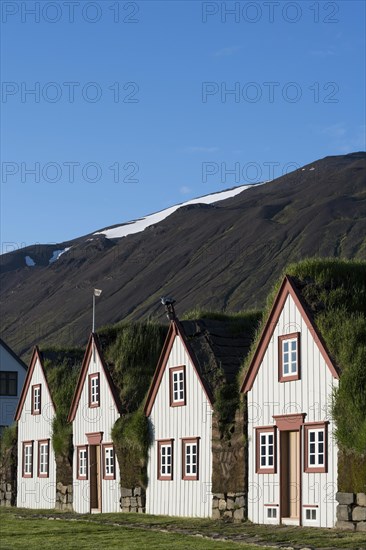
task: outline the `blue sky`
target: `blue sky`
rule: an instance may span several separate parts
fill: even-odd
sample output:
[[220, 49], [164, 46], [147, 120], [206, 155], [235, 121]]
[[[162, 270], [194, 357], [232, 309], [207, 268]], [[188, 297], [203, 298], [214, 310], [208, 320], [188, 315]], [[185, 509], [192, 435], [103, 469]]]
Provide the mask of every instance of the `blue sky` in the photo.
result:
[[261, 181], [323, 157], [365, 149], [365, 3], [361, 1], [319, 2], [284, 2], [116, 1], [2, 1], [2, 29], [1, 252], [38, 242], [60, 242], [162, 209], [181, 201], [248, 182]]

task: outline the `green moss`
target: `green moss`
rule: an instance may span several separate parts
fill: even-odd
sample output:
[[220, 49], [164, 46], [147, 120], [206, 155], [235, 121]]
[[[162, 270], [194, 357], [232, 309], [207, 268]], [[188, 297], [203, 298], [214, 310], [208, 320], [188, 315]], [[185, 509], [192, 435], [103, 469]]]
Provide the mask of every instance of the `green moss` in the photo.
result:
[[125, 415], [119, 418], [112, 429], [112, 437], [115, 447], [120, 467], [122, 487], [131, 488], [137, 486], [147, 487], [147, 459], [150, 442], [150, 434], [148, 421], [141, 406], [137, 411]]
[[42, 351], [44, 368], [53, 401], [55, 405], [56, 411], [52, 426], [52, 442], [57, 464], [57, 480], [65, 484], [71, 483], [72, 475], [72, 455], [73, 451], [72, 440], [72, 425], [67, 422], [68, 415], [80, 370], [84, 353], [84, 350], [77, 348], [64, 349], [49, 348]]
[[102, 350], [107, 363], [111, 365], [111, 374], [114, 382], [119, 391], [123, 414], [136, 411], [142, 402], [148, 389], [169, 327], [151, 322], [136, 322], [134, 323], [125, 323], [111, 327], [105, 327], [98, 333], [102, 346]]

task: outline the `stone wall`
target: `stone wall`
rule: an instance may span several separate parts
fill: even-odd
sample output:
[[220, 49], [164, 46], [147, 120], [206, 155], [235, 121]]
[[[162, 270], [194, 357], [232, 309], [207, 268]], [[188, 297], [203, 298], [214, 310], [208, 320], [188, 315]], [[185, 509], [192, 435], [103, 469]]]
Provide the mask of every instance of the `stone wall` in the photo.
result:
[[212, 518], [215, 519], [227, 518], [236, 521], [243, 521], [246, 517], [246, 498], [244, 492], [230, 492], [226, 493], [213, 493], [212, 510]]
[[14, 484], [8, 482], [2, 481], [0, 483], [0, 506], [13, 506], [15, 505], [16, 495]]
[[335, 499], [338, 501], [337, 514], [337, 521], [336, 528], [345, 529], [355, 531], [362, 531], [366, 532], [366, 493], [344, 493], [338, 492]]
[[72, 511], [73, 509], [73, 485], [64, 485], [60, 482], [58, 482], [56, 488], [57, 488], [56, 495], [56, 503], [55, 508], [59, 510]]
[[144, 488], [138, 487], [134, 487], [133, 489], [121, 488], [121, 502], [120, 506], [123, 513], [130, 512], [141, 513], [145, 513], [146, 496]]

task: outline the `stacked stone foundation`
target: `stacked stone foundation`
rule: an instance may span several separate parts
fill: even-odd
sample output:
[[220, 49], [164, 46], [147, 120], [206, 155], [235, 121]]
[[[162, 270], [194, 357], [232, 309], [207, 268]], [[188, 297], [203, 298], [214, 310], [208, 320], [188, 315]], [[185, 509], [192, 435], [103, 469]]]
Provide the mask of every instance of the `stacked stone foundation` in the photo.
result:
[[145, 490], [140, 487], [135, 487], [131, 489], [127, 488], [121, 488], [121, 511], [124, 513], [134, 512], [135, 513], [145, 513], [146, 497]]
[[366, 532], [366, 493], [345, 493], [337, 492], [336, 498], [338, 502], [337, 513], [337, 520], [336, 527], [342, 529], [353, 531], [359, 531]]
[[56, 488], [57, 488], [56, 495], [56, 504], [55, 506], [57, 510], [73, 511], [73, 485], [64, 485], [60, 482], [58, 482]]
[[230, 492], [226, 493], [217, 493], [213, 494], [212, 507], [212, 519], [231, 519], [238, 522], [246, 519], [247, 510], [246, 505], [246, 498], [244, 492]]

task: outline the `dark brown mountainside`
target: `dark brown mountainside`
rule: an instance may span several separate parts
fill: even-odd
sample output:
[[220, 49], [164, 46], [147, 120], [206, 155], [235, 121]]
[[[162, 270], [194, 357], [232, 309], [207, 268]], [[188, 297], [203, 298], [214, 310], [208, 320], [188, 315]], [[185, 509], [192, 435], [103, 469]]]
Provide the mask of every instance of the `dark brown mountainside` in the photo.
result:
[[[47, 260], [54, 245], [30, 247], [1, 256], [1, 335], [18, 353], [25, 354], [33, 344], [84, 344], [91, 328], [92, 307], [92, 290], [95, 286], [104, 292], [97, 300], [97, 326], [126, 319], [139, 319], [152, 315], [164, 320], [164, 313], [159, 301], [160, 295], [172, 295], [177, 301], [177, 314], [196, 307], [213, 310], [237, 311], [249, 307], [262, 307], [269, 290], [287, 263], [312, 256], [366, 259], [366, 152], [322, 159], [264, 185], [255, 186], [232, 198], [213, 205], [195, 205], [183, 207], [161, 222], [139, 233], [113, 241], [102, 236], [88, 236], [58, 245], [59, 250], [72, 245], [71, 250], [49, 265]], [[35, 267], [25, 267], [24, 258], [27, 254], [35, 260]]]

